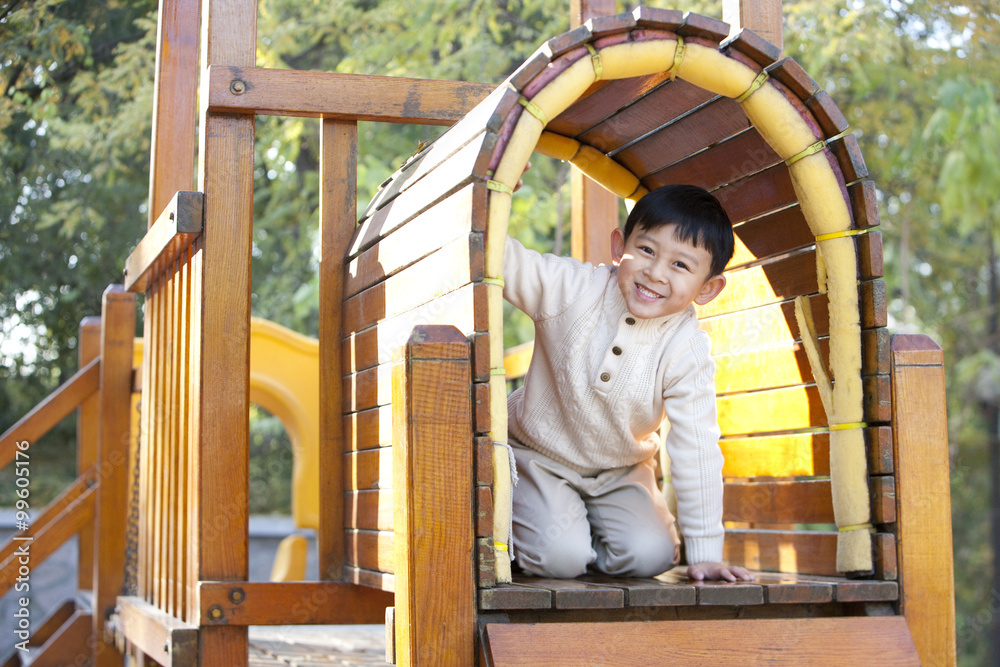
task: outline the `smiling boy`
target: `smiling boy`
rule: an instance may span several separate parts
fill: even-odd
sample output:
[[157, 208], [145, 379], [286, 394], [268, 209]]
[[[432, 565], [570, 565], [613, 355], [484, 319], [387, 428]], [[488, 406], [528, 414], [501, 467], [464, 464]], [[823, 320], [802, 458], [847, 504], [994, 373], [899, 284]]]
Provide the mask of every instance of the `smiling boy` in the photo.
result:
[[623, 229], [615, 229], [611, 238], [613, 266], [583, 264], [573, 259], [536, 253], [507, 238], [504, 264], [505, 298], [532, 318], [535, 324], [534, 354], [523, 385], [508, 398], [509, 435], [519, 477], [513, 493], [513, 534], [521, 569], [540, 576], [571, 578], [592, 570], [618, 576], [655, 576], [679, 563], [679, 543], [676, 524], [655, 481], [654, 464], [659, 444], [658, 429], [665, 416], [670, 425], [666, 443], [691, 579], [752, 580], [744, 568], [723, 565], [722, 482], [714, 386], [714, 368], [707, 335], [699, 329], [693, 304], [705, 305], [725, 287], [723, 269], [733, 254], [733, 228], [724, 210], [712, 194], [696, 186], [672, 185], [654, 190], [636, 203]]

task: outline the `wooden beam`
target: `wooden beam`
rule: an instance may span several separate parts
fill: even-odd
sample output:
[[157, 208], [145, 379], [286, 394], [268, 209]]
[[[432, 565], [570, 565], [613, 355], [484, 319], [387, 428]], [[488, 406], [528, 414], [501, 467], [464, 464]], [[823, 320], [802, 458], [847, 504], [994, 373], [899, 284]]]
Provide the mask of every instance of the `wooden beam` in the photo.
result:
[[124, 279], [125, 290], [136, 292], [145, 292], [150, 287], [152, 280], [168, 266], [173, 263], [201, 232], [203, 227], [203, 193], [192, 191], [182, 191], [175, 194], [159, 217], [126, 260]]
[[385, 618], [385, 609], [393, 604], [393, 594], [381, 590], [339, 582], [201, 582], [199, 587], [201, 608], [200, 621], [201, 625], [284, 625], [288, 624], [329, 625], [382, 624]]
[[242, 113], [339, 119], [350, 121], [373, 121], [451, 126], [494, 90], [495, 85], [467, 82], [293, 70], [281, 70], [223, 65], [211, 65], [208, 70], [208, 109], [214, 113]]
[[31, 447], [46, 433], [74, 410], [87, 398], [98, 390], [101, 364], [100, 358], [96, 358], [80, 369], [74, 375], [0, 436], [0, 469], [14, 461], [18, 451], [25, 451], [17, 443], [28, 443], [23, 447]]
[[159, 7], [152, 123], [153, 127], [150, 151], [150, 177], [148, 227], [151, 227], [174, 193], [192, 189], [195, 181], [196, 126], [198, 118], [198, 73], [200, 18], [200, 0], [161, 0]]
[[31, 664], [38, 665], [66, 665], [91, 664], [90, 658], [93, 654], [93, 645], [91, 631], [91, 613], [79, 609], [61, 626], [54, 633], [40, 648], [31, 650]]
[[129, 469], [128, 465], [129, 443], [131, 432], [131, 402], [133, 347], [135, 332], [135, 295], [127, 292], [119, 285], [112, 285], [104, 292], [102, 309], [101, 370], [99, 408], [100, 419], [99, 430], [98, 473], [99, 477], [94, 522], [95, 540], [99, 550], [94, 560], [94, 605], [93, 624], [95, 664], [100, 667], [123, 664], [123, 656], [105, 642], [104, 627], [106, 619], [113, 610], [124, 583], [127, 514]]
[[470, 343], [454, 326], [416, 326], [394, 370], [394, 416], [393, 471], [395, 543], [395, 645], [397, 665], [470, 665], [475, 663], [476, 583], [472, 496], [473, 450]]
[[120, 596], [117, 601], [113, 623], [115, 634], [121, 636], [147, 656], [164, 667], [197, 665], [198, 627], [184, 622], [166, 613], [138, 597]]
[[487, 624], [484, 631], [485, 649], [490, 664], [501, 664], [505, 666], [555, 664], [568, 667], [601, 664], [643, 664], [653, 655], [665, 664], [675, 663], [693, 666], [743, 665], [765, 662], [770, 665], [832, 664], [868, 663], [877, 654], [880, 667], [920, 665], [909, 630], [901, 616], [825, 618], [580, 623]]
[[[610, 237], [613, 230], [619, 226], [618, 214], [619, 198], [575, 168], [571, 172], [571, 255], [579, 260], [596, 264], [610, 262]], [[616, 3], [612, 0], [570, 0], [570, 27], [574, 29], [594, 17], [616, 14]]]
[[898, 553], [901, 590], [901, 608], [912, 631], [918, 651], [925, 665], [954, 665], [956, 660], [955, 612], [948, 441], [943, 354], [941, 348], [928, 337], [921, 335], [897, 335], [892, 338], [892, 402], [894, 443], [897, 477], [896, 487], [899, 546]]
[[[77, 411], [77, 474], [78, 478], [96, 465], [98, 453], [98, 401], [96, 396], [92, 396], [82, 401]], [[77, 539], [77, 590], [92, 590], [94, 547], [93, 522], [79, 531]], [[79, 328], [78, 346], [79, 363], [81, 368], [100, 356], [101, 321], [99, 317], [84, 318]]]
[[[199, 190], [205, 194], [205, 229], [200, 239], [198, 276], [192, 275], [192, 319], [198, 323], [191, 327], [193, 377], [191, 399], [193, 407], [193, 456], [190, 464], [192, 497], [188, 499], [192, 522], [188, 527], [190, 579], [186, 605], [189, 619], [198, 614], [197, 582], [204, 580], [244, 581], [248, 578], [249, 388], [250, 280], [254, 166], [254, 116], [250, 114], [219, 114], [210, 109], [206, 94], [201, 100]], [[250, 69], [256, 65], [257, 0], [203, 0], [201, 58], [203, 90], [208, 67], [222, 63]], [[244, 664], [248, 653], [246, 627], [210, 627], [199, 633], [198, 661], [204, 665]]]
[[731, 25], [731, 34], [734, 35], [744, 28], [751, 30], [783, 51], [783, 35], [782, 4], [781, 0], [723, 0], [723, 20]]
[[344, 263], [354, 230], [357, 206], [357, 122], [324, 119], [321, 124], [320, 147], [320, 237], [319, 294], [320, 321], [319, 334], [320, 404], [329, 408], [320, 411], [319, 483], [320, 513], [317, 540], [320, 579], [337, 580], [343, 579], [344, 551], [343, 493], [344, 415], [339, 408], [342, 404], [342, 360], [341, 339], [345, 272]]

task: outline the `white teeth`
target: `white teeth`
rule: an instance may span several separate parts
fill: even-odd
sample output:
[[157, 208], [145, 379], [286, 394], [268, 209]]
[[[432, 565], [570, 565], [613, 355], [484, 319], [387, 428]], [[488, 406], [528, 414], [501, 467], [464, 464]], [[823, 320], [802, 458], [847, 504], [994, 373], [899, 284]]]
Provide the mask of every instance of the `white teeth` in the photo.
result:
[[651, 298], [663, 298], [661, 295], [650, 290], [641, 285], [637, 284], [636, 287], [640, 293]]

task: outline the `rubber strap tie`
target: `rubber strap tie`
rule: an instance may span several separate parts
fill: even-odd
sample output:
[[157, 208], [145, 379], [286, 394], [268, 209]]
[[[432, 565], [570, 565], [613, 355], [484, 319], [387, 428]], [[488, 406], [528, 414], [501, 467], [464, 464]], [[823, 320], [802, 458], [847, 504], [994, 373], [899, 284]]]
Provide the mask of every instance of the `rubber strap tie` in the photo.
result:
[[819, 152], [823, 150], [826, 145], [824, 140], [820, 140], [794, 155], [785, 160], [786, 166], [790, 166], [796, 162], [804, 158]]
[[685, 42], [682, 36], [677, 36], [677, 44], [673, 61], [669, 71], [670, 75], [670, 80], [673, 81], [682, 62], [684, 57], [686, 47]]
[[508, 551], [508, 547], [506, 544], [496, 541], [494, 541], [494, 545], [495, 549], [499, 551], [506, 552]]
[[857, 423], [833, 424], [829, 425], [829, 430], [832, 431], [859, 429], [865, 428], [869, 425], [864, 422], [855, 422]]
[[499, 285], [500, 287], [504, 287], [504, 282], [501, 276], [497, 278], [483, 278], [482, 281], [484, 283], [494, 285]]
[[769, 79], [769, 74], [765, 71], [761, 71], [755, 78], [747, 90], [735, 99], [736, 102], [741, 103], [751, 96], [755, 92], [762, 87], [765, 82]]
[[585, 46], [589, 53], [590, 53], [596, 80], [600, 80], [602, 78], [603, 68], [601, 56], [589, 42]]
[[870, 523], [863, 524], [859, 524], [843, 526], [838, 528], [838, 532], [847, 532], [855, 530], [866, 530], [871, 533], [875, 532], [874, 526]]
[[547, 126], [547, 119], [542, 109], [526, 98], [522, 96], [518, 99], [519, 104], [525, 108], [528, 112], [541, 122], [543, 126]]
[[491, 368], [490, 370], [490, 374], [493, 375], [506, 375], [506, 372], [504, 367], [499, 367], [501, 368]]
[[513, 194], [513, 190], [508, 186], [501, 182], [493, 180], [486, 180], [486, 187], [490, 190], [506, 194], [511, 195]]
[[853, 229], [819, 235], [815, 237], [817, 242], [839, 238], [855, 236], [865, 234], [869, 232], [872, 228], [865, 228], [861, 229]]

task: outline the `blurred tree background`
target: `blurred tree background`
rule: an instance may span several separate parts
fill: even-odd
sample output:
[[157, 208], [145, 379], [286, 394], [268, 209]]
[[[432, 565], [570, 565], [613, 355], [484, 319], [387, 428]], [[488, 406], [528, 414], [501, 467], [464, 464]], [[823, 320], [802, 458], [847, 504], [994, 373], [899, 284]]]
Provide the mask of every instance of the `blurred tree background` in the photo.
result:
[[[1000, 608], [1000, 580], [993, 579], [994, 548], [985, 535], [1000, 535], [997, 441], [1000, 394], [1000, 337], [996, 240], [1000, 227], [1000, 114], [995, 86], [1000, 24], [997, 4], [981, 0], [956, 4], [937, 0], [785, 0], [785, 49], [831, 94], [852, 125], [879, 191], [892, 330], [929, 332], [946, 350], [960, 663], [997, 664], [989, 646]], [[77, 327], [84, 316], [99, 313], [102, 290], [120, 279], [124, 260], [145, 230], [156, 11], [154, 0], [0, 0], [0, 430], [6, 429], [77, 369]], [[545, 39], [568, 29], [568, 3], [537, 0], [259, 0], [258, 66], [499, 83]], [[317, 334], [318, 126], [312, 119], [257, 118], [253, 312], [311, 336]], [[568, 169], [561, 163], [538, 157], [514, 203], [511, 232], [536, 248], [568, 254]], [[438, 136], [441, 128], [363, 123], [359, 132], [359, 206], [423, 142]], [[287, 466], [287, 437], [275, 418], [254, 408], [251, 463], [254, 480], [285, 480], [254, 486], [273, 490], [255, 511], [287, 511], [287, 480], [275, 457]], [[72, 418], [33, 449], [33, 497], [49, 496], [73, 475]], [[682, 3], [657, 0], [645, 3], [722, 17], [721, 4], [704, 0]], [[506, 332], [508, 345], [530, 338], [532, 325], [512, 313]], [[6, 470], [0, 477], [0, 506], [13, 485]]]

